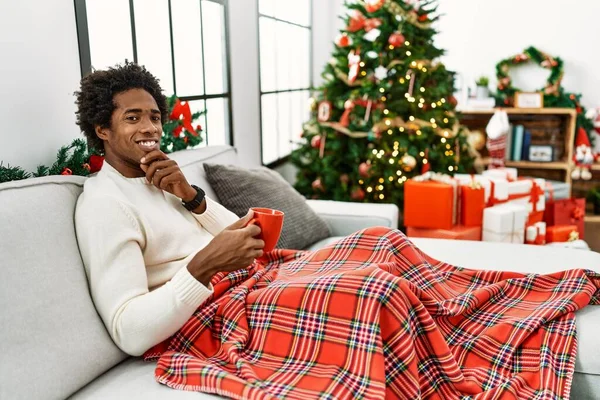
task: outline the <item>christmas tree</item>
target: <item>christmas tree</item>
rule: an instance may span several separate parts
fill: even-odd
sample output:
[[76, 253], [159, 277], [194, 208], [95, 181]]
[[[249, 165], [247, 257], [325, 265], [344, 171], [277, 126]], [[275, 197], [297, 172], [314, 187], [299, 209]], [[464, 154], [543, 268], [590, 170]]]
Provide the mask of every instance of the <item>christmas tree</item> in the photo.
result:
[[312, 103], [313, 116], [303, 127], [301, 146], [292, 153], [291, 160], [299, 169], [296, 188], [307, 197], [323, 199], [402, 203], [404, 182], [414, 176], [430, 170], [450, 174], [472, 171], [473, 161], [465, 130], [459, 125], [455, 111], [454, 74], [437, 60], [444, 52], [434, 46], [433, 39], [436, 32], [432, 25], [437, 19], [435, 0], [367, 0], [345, 2], [349, 14], [344, 17], [346, 26], [336, 40], [333, 56], [322, 74], [324, 83]]

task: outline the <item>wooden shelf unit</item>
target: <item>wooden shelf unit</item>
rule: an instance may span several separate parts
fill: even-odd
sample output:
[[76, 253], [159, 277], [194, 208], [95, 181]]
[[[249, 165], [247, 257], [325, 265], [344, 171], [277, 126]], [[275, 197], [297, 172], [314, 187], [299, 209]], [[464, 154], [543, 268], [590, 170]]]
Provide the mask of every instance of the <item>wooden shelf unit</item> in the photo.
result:
[[[547, 173], [554, 174], [553, 179], [562, 181], [571, 184], [571, 171], [574, 166], [572, 162], [573, 152], [573, 147], [576, 124], [576, 110], [568, 108], [551, 108], [531, 109], [509, 108], [495, 108], [493, 109], [465, 109], [459, 111], [459, 117], [461, 124], [466, 125], [468, 128], [480, 130], [485, 136], [485, 126], [493, 114], [498, 110], [502, 110], [507, 113], [511, 121], [522, 121], [525, 126], [527, 122], [523, 118], [530, 116], [549, 115], [558, 116], [563, 119], [562, 123], [563, 137], [562, 145], [564, 150], [560, 161], [546, 162], [520, 161], [506, 161], [506, 166], [524, 170], [523, 174], [530, 174], [532, 169], [547, 171]], [[483, 162], [486, 166], [489, 162], [489, 158], [484, 156]], [[600, 164], [593, 167], [600, 170]]]
[[600, 215], [586, 215], [584, 218], [585, 222], [587, 222], [600, 223]]

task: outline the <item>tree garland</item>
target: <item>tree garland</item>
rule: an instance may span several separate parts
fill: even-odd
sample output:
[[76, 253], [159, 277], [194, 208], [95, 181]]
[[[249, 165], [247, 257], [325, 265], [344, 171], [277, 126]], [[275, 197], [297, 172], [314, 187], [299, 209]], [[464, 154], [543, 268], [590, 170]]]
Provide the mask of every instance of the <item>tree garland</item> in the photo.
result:
[[[70, 145], [62, 146], [57, 153], [56, 161], [49, 167], [40, 164], [34, 173], [30, 173], [17, 166], [4, 165], [0, 161], [0, 183], [17, 180], [53, 175], [72, 175], [87, 176], [100, 170], [104, 160], [103, 156], [98, 151], [88, 151], [86, 140], [79, 138], [74, 140]], [[169, 108], [169, 120], [164, 123], [160, 146], [163, 152], [168, 153], [196, 146], [203, 141], [201, 134], [202, 130], [202, 125], [191, 125], [195, 120], [205, 113], [205, 111], [192, 114], [189, 103], [180, 101], [176, 96], [172, 96], [166, 100]]]
[[561, 85], [564, 72], [564, 63], [561, 58], [551, 56], [543, 52], [532, 46], [530, 46], [521, 53], [511, 57], [501, 60], [496, 66], [497, 82], [497, 91], [495, 95], [497, 105], [501, 107], [512, 107], [514, 104], [514, 99], [515, 93], [520, 91], [520, 89], [512, 85], [512, 80], [509, 74], [510, 67], [529, 62], [533, 62], [542, 67], [551, 71], [545, 86], [539, 90], [543, 95], [545, 107], [571, 108], [575, 108], [577, 112], [577, 128], [582, 127], [589, 133], [593, 128], [593, 124], [589, 119], [585, 117], [585, 109], [580, 102], [581, 94], [567, 93]]

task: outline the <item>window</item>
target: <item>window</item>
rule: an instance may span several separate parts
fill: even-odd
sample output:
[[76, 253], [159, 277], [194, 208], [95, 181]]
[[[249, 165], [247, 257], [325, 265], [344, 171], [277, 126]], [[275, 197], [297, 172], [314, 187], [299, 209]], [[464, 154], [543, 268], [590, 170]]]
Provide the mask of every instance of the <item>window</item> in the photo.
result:
[[303, 123], [309, 118], [308, 101], [312, 85], [311, 10], [312, 0], [258, 0], [259, 21], [261, 131], [262, 164], [272, 164], [288, 156], [299, 141]]
[[129, 59], [144, 66], [158, 78], [166, 95], [176, 94], [180, 99], [188, 101], [193, 112], [207, 110], [206, 114], [199, 119], [205, 135], [202, 145], [233, 144], [231, 125], [231, 98], [229, 86], [229, 77], [227, 23], [228, 0], [75, 0], [82, 76], [94, 69], [103, 69]]

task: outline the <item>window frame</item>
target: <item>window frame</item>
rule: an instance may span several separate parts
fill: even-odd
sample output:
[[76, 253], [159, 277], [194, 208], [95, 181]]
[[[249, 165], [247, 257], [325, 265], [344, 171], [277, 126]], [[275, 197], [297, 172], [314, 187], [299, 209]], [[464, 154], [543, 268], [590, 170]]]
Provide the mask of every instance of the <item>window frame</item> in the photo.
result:
[[[227, 89], [224, 93], [183, 96], [176, 96], [183, 101], [203, 100], [206, 106], [206, 100], [215, 99], [228, 99], [228, 116], [226, 120], [229, 130], [228, 135], [229, 145], [234, 147], [234, 135], [232, 103], [231, 63], [230, 48], [229, 4], [229, 0], [198, 0], [200, 9], [200, 18], [202, 22], [202, 3], [208, 1], [222, 5], [224, 9], [224, 21], [225, 35], [224, 50], [226, 59], [224, 75], [227, 81]], [[88, 74], [92, 71], [86, 0], [74, 0], [74, 4], [80, 63], [80, 69], [82, 77]], [[174, 94], [177, 95], [174, 42], [172, 20], [172, 11], [171, 4], [173, 0], [167, 0], [169, 13], [169, 28], [171, 48], [171, 60]], [[130, 16], [130, 22], [132, 36], [133, 62], [138, 63], [137, 50], [134, 5], [134, 0], [128, 0]], [[204, 127], [205, 135], [205, 145], [209, 146], [209, 135], [208, 118], [206, 118]], [[202, 45], [202, 58], [204, 62], [204, 24], [201, 24], [200, 38]], [[203, 61], [202, 71], [203, 90], [206, 91], [206, 65]]]
[[[263, 95], [286, 93], [291, 93], [303, 91], [308, 91], [311, 97], [314, 92], [314, 70], [313, 72], [314, 57], [313, 34], [314, 36], [313, 18], [314, 0], [309, 0], [309, 25], [305, 26], [300, 24], [280, 19], [278, 18], [260, 13], [260, 0], [256, 0], [257, 10], [257, 27], [258, 63], [258, 74], [259, 94], [258, 98], [260, 139], [260, 161], [262, 165], [272, 169], [288, 162], [290, 154], [286, 155], [266, 164], [264, 163], [263, 152], [263, 126], [262, 101]], [[309, 30], [309, 86], [305, 88], [263, 91], [262, 89], [261, 68], [261, 51], [260, 28], [260, 18], [267, 18], [274, 21], [288, 24], [299, 27], [304, 28]], [[278, 120], [276, 115], [276, 122]]]

